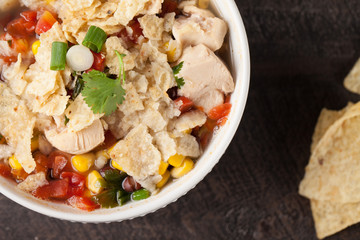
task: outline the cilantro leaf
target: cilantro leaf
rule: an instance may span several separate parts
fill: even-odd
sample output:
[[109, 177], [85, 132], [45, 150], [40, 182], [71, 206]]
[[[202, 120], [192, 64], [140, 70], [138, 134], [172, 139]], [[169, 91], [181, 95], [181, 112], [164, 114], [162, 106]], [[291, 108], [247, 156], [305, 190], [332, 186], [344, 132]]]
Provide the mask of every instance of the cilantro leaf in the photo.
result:
[[65, 118], [64, 122], [65, 126], [67, 125], [70, 120], [65, 114]]
[[94, 113], [105, 113], [105, 115], [109, 115], [114, 112], [117, 108], [117, 104], [121, 104], [125, 99], [125, 91], [121, 85], [121, 81], [108, 78], [105, 74], [99, 71], [94, 70], [87, 73], [83, 74], [83, 79], [85, 83], [82, 93], [84, 97], [85, 102], [90, 106]]
[[122, 104], [125, 99], [126, 91], [122, 86], [125, 82], [125, 72], [123, 60], [124, 54], [119, 54], [118, 51], [115, 51], [117, 55], [119, 60], [120, 70], [119, 77], [115, 80], [107, 77], [105, 73], [95, 70], [93, 70], [88, 73], [84, 73], [82, 77], [84, 84], [83, 90], [81, 92], [87, 105], [91, 108], [94, 113], [104, 113], [105, 115], [109, 115], [114, 112], [117, 108], [117, 104]]
[[177, 65], [172, 68], [173, 72], [174, 76], [175, 75], [179, 74], [183, 66], [184, 62], [183, 61], [181, 62]]
[[180, 77], [182, 78], [178, 78], [177, 76], [175, 76], [175, 80], [179, 89], [181, 89], [181, 88], [185, 83], [184, 78]]
[[175, 75], [179, 74], [183, 66], [184, 62], [183, 61], [181, 62], [177, 65], [172, 68], [175, 79], [176, 82], [179, 89], [181, 89], [182, 85], [183, 87], [185, 83], [184, 78], [179, 78], [179, 77]]

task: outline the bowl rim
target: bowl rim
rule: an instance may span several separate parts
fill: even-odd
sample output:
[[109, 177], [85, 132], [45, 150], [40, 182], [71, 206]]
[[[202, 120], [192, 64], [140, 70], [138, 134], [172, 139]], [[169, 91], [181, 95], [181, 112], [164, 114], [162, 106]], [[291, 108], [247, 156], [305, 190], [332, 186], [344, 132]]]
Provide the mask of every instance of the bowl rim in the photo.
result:
[[[220, 4], [227, 3], [226, 14], [231, 17], [231, 26], [239, 32], [235, 37], [230, 32], [230, 47], [233, 65], [235, 61], [240, 61], [241, 65], [236, 77], [236, 85], [234, 93], [240, 97], [230, 102], [237, 101], [235, 111], [233, 107], [229, 117], [229, 121], [221, 128], [227, 128], [224, 130], [220, 130], [222, 136], [220, 144], [215, 150], [210, 153], [212, 161], [204, 167], [198, 168], [196, 174], [192, 173], [192, 181], [188, 181], [171, 190], [171, 193], [160, 197], [155, 198], [151, 197], [138, 203], [133, 203], [124, 211], [114, 211], [108, 214], [106, 210], [102, 211], [98, 210], [90, 213], [75, 209], [71, 212], [65, 212], [51, 206], [52, 203], [44, 204], [45, 201], [37, 199], [31, 196], [27, 197], [21, 197], [18, 191], [14, 191], [12, 184], [6, 186], [1, 183], [8, 180], [0, 179], [0, 193], [17, 203], [29, 209], [44, 215], [64, 220], [87, 223], [118, 222], [146, 215], [164, 207], [178, 199], [196, 186], [213, 168], [218, 162], [227, 149], [235, 134], [242, 118], [244, 112], [247, 99], [250, 81], [250, 58], [249, 47], [245, 27], [239, 11], [234, 0], [214, 0], [213, 4], [219, 9]], [[233, 45], [242, 56], [234, 55]], [[238, 39], [239, 43], [237, 46], [233, 44], [234, 37]], [[226, 20], [226, 17], [219, 11], [221, 16]], [[193, 169], [189, 174], [195, 170]], [[125, 206], [119, 207], [124, 208]]]

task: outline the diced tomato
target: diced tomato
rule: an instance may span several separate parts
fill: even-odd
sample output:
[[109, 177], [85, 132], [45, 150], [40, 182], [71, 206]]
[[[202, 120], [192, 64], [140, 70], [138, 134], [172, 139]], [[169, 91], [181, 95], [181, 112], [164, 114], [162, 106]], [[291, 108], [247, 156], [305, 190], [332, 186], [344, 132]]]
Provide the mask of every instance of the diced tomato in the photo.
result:
[[180, 97], [175, 100], [174, 99], [175, 104], [179, 107], [179, 109], [181, 112], [182, 113], [189, 111], [194, 105], [194, 103], [189, 99], [183, 96]]
[[37, 23], [36, 27], [35, 32], [39, 35], [45, 32], [46, 32], [52, 28], [52, 27], [57, 21], [53, 15], [48, 11], [45, 11], [41, 16], [38, 22]]
[[104, 71], [105, 65], [105, 57], [101, 52], [99, 53], [92, 52], [92, 53], [94, 57], [94, 62], [91, 68], [85, 72], [88, 72], [92, 70], [96, 70], [102, 72]]
[[71, 165], [71, 155], [67, 153], [58, 150], [51, 152], [48, 158], [48, 165], [47, 167], [52, 169], [51, 172], [52, 177], [55, 178], [59, 178], [62, 171], [72, 171], [73, 169]]
[[36, 22], [37, 20], [37, 12], [35, 11], [23, 11], [25, 12], [20, 13], [20, 15], [22, 18], [28, 22]]
[[48, 168], [52, 168], [53, 166], [53, 162], [55, 161], [55, 157], [57, 156], [61, 156], [65, 157], [68, 161], [69, 162], [70, 162], [72, 155], [58, 150], [51, 152], [48, 157]]
[[137, 19], [133, 19], [128, 25], [132, 30], [132, 32], [133, 33], [129, 34], [126, 28], [122, 29], [118, 36], [123, 39], [126, 43], [131, 45], [133, 44], [137, 44], [140, 36], [143, 36], [143, 31], [140, 24]]
[[49, 181], [51, 182], [47, 185], [37, 188], [33, 193], [33, 195], [39, 198], [44, 199], [67, 199], [68, 197], [69, 182], [68, 179], [58, 179], [60, 180]]
[[61, 173], [68, 163], [68, 160], [63, 156], [56, 156], [53, 163], [52, 170], [52, 177], [55, 178], [59, 178]]
[[15, 37], [22, 37], [25, 31], [23, 24], [25, 21], [24, 19], [20, 18], [13, 20], [7, 24], [6, 31], [10, 34]]
[[132, 22], [131, 22], [130, 26], [132, 29], [132, 34], [130, 38], [133, 41], [137, 43], [138, 43], [138, 38], [141, 36], [143, 36], [143, 29], [142, 29], [140, 24], [137, 19]]
[[73, 196], [67, 200], [68, 204], [72, 206], [73, 207], [83, 210], [88, 211], [92, 211], [100, 207], [101, 206], [93, 202], [90, 198], [78, 196]]
[[12, 36], [16, 38], [24, 38], [34, 33], [36, 23], [32, 22], [28, 22], [22, 18], [19, 18], [14, 20], [9, 23], [8, 24], [6, 28], [7, 32]]
[[0, 163], [0, 175], [7, 178], [11, 178], [12, 176], [11, 172], [11, 168], [7, 165], [2, 163]]
[[209, 111], [208, 116], [210, 119], [217, 120], [228, 115], [230, 113], [231, 107], [232, 105], [229, 103], [226, 103], [222, 104], [213, 108]]
[[68, 179], [69, 183], [68, 195], [69, 197], [75, 195], [80, 196], [84, 194], [85, 186], [86, 182], [86, 178], [83, 176], [77, 173], [73, 172], [62, 172], [60, 176], [60, 179]]
[[34, 153], [34, 159], [38, 166], [39, 165], [40, 165], [47, 168], [49, 164], [49, 160], [44, 154], [39, 151], [38, 151]]
[[177, 16], [180, 12], [178, 8], [178, 5], [177, 0], [165, 0], [162, 5], [162, 10], [160, 16], [163, 17], [164, 17], [164, 15], [168, 13], [175, 12]]
[[14, 177], [18, 180], [21, 180], [22, 181], [26, 179], [29, 175], [24, 169], [11, 169], [11, 172], [13, 176]]
[[17, 61], [17, 56], [1, 56], [0, 54], [0, 59], [2, 59], [6, 64], [10, 64]]
[[13, 39], [12, 42], [12, 47], [17, 51], [15, 52], [22, 53], [26, 53], [28, 51], [29, 47], [28, 41], [25, 39]]

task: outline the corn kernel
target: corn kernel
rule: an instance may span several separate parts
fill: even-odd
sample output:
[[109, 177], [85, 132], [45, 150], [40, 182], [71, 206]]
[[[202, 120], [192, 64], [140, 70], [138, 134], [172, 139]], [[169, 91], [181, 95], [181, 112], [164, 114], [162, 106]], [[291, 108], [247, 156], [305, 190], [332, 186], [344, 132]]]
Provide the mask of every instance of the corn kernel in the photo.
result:
[[113, 150], [116, 145], [115, 143], [113, 146], [107, 149], [107, 153], [109, 154], [109, 157], [112, 150]]
[[15, 156], [16, 155], [11, 156], [9, 159], [9, 163], [12, 169], [15, 170], [21, 170], [22, 168], [22, 167], [18, 160]]
[[162, 180], [156, 184], [157, 189], [158, 188], [162, 188], [168, 181], [170, 177], [170, 173], [167, 169], [164, 173], [163, 175], [162, 173]]
[[168, 163], [173, 166], [176, 167], [180, 167], [183, 162], [185, 158], [185, 156], [177, 154], [176, 154], [172, 156], [168, 159]]
[[189, 172], [193, 167], [194, 166], [194, 162], [189, 158], [185, 158], [185, 159], [180, 167], [173, 168], [171, 171], [171, 176], [174, 178], [179, 178], [183, 176]]
[[191, 134], [192, 130], [191, 128], [189, 129], [188, 129], [182, 132], [185, 134]]
[[85, 189], [83, 195], [85, 197], [91, 198], [94, 194], [88, 189]]
[[116, 161], [112, 160], [111, 163], [111, 165], [115, 168], [119, 170], [124, 171], [122, 168]]
[[55, 0], [44, 0], [48, 3], [46, 4], [49, 4]]
[[100, 193], [103, 189], [102, 185], [104, 181], [103, 177], [102, 177], [98, 171], [94, 170], [88, 174], [88, 175], [86, 179], [86, 186], [92, 193], [96, 194]]
[[175, 60], [176, 47], [170, 48], [170, 43], [168, 42], [166, 42], [163, 46], [166, 50], [167, 57], [169, 62], [174, 62]]
[[72, 165], [77, 171], [81, 172], [85, 172], [89, 170], [94, 163], [95, 159], [95, 155], [92, 153], [85, 153], [87, 154], [76, 155], [71, 158]]
[[97, 152], [96, 153], [96, 158], [105, 157], [106, 159], [110, 159], [110, 156], [107, 150], [101, 150]]
[[170, 164], [163, 161], [161, 161], [159, 167], [159, 171], [158, 171], [160, 175], [163, 175], [167, 169], [169, 165]]
[[39, 136], [34, 136], [31, 140], [31, 150], [32, 152], [38, 149], [39, 147]]
[[207, 0], [199, 0], [198, 4], [199, 8], [206, 9], [209, 7], [209, 2], [211, 1]]
[[38, 48], [39, 48], [41, 43], [40, 40], [35, 41], [32, 45], [32, 51], [35, 56], [38, 52]]

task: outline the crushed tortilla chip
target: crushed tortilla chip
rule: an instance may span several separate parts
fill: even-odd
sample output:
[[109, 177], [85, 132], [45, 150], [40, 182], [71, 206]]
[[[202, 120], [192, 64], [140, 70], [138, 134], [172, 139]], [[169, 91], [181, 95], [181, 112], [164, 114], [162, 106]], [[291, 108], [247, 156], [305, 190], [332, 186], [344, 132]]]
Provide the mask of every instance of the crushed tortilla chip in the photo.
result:
[[87, 8], [91, 6], [95, 1], [99, 1], [97, 0], [76, 0], [78, 1], [71, 0], [62, 0], [63, 4], [71, 11], [79, 11], [83, 9], [83, 8]]
[[13, 63], [9, 66], [5, 65], [3, 68], [2, 75], [4, 77], [5, 81], [16, 95], [20, 96], [24, 91], [27, 85], [27, 81], [24, 78], [25, 71], [27, 70], [28, 66], [28, 64], [23, 63], [21, 54], [22, 53], [18, 54], [18, 59], [16, 63]]
[[124, 140], [119, 141], [110, 152], [111, 158], [123, 168], [125, 172], [134, 177], [134, 179], [138, 182], [144, 187], [152, 191], [156, 189], [155, 184], [161, 180], [161, 177], [158, 172], [159, 167], [161, 159], [161, 154], [157, 148], [152, 144], [153, 138], [149, 133], [148, 129], [145, 125], [140, 124], [130, 131], [127, 135]]
[[155, 15], [146, 15], [138, 19], [142, 29], [143, 29], [143, 33], [145, 37], [151, 40], [161, 40], [162, 38], [162, 34], [164, 31], [164, 18], [160, 18]]
[[84, 100], [82, 95], [81, 94], [76, 97], [76, 98], [67, 108], [65, 111], [65, 115], [68, 117], [69, 121], [66, 126], [72, 131], [77, 132], [89, 126], [96, 120], [100, 118], [103, 114], [94, 114], [90, 107], [88, 106]]
[[21, 165], [27, 173], [32, 172], [35, 168], [36, 165], [31, 152], [31, 140], [35, 123], [35, 118], [26, 106], [24, 102], [16, 97], [7, 86], [0, 82], [0, 132], [6, 139], [8, 144], [15, 149], [15, 156], [18, 160]]

